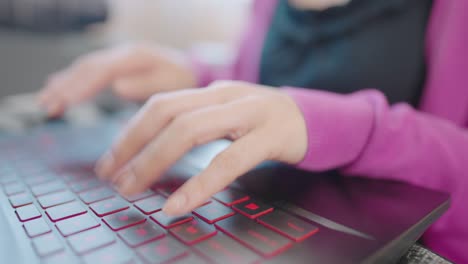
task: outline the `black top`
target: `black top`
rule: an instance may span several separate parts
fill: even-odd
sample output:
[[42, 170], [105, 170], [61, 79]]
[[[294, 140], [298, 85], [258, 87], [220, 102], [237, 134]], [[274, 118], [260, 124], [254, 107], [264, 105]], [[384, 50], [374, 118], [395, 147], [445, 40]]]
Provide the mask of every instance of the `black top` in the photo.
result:
[[432, 4], [432, 0], [353, 0], [345, 6], [333, 7], [323, 11], [299, 10], [290, 5], [287, 0], [279, 0], [279, 2], [266, 37], [260, 65], [260, 84], [276, 86], [293, 86], [326, 90], [341, 93], [348, 93], [367, 88], [379, 89], [385, 94], [391, 103], [405, 101], [414, 105], [418, 103], [425, 76], [425, 67], [424, 48], [426, 27]]

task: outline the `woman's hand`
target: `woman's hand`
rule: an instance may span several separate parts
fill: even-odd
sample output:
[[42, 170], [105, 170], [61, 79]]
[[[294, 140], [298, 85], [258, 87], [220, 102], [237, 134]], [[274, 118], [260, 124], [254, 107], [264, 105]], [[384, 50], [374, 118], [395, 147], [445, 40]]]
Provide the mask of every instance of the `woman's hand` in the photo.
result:
[[292, 99], [286, 94], [278, 90], [263, 86], [240, 82], [223, 81], [214, 83], [207, 88], [186, 90], [169, 93], [154, 95], [132, 120], [109, 152], [98, 163], [96, 171], [100, 178], [113, 182], [123, 195], [132, 195], [143, 191], [152, 185], [165, 171], [194, 146], [206, 143], [213, 140], [227, 137], [233, 140], [232, 145], [218, 155], [202, 173], [191, 178], [172, 195], [163, 209], [167, 214], [174, 215], [184, 214], [200, 205], [214, 194], [220, 191], [241, 175], [265, 160], [274, 160], [293, 164], [300, 162], [306, 153], [307, 143], [306, 129], [302, 114]]
[[112, 87], [114, 92], [124, 98], [132, 100], [145, 100], [155, 93], [163, 91], [171, 91], [186, 88], [193, 88], [196, 84], [195, 77], [186, 60], [181, 54], [169, 49], [155, 46], [135, 45], [131, 46], [123, 46], [95, 52], [77, 59], [70, 67], [52, 75], [39, 95], [39, 102], [47, 111], [50, 116], [60, 116], [66, 108], [89, 98], [106, 88]]

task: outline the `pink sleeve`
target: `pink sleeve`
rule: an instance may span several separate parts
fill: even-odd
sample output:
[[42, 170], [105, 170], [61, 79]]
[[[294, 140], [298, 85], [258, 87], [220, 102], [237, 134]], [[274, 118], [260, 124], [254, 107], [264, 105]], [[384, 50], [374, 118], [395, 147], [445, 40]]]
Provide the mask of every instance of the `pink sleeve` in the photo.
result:
[[375, 178], [398, 180], [451, 193], [451, 208], [426, 234], [426, 243], [434, 249], [461, 263], [468, 263], [468, 253], [464, 253], [468, 245], [468, 212], [465, 208], [465, 202], [468, 198], [468, 131], [445, 120], [415, 110], [406, 104], [389, 105], [383, 94], [374, 90], [365, 90], [349, 95], [341, 95], [324, 92], [294, 88], [285, 88], [286, 92], [295, 99], [304, 116], [308, 132], [308, 150], [304, 159], [298, 166], [315, 171], [339, 168], [346, 175], [357, 175]]

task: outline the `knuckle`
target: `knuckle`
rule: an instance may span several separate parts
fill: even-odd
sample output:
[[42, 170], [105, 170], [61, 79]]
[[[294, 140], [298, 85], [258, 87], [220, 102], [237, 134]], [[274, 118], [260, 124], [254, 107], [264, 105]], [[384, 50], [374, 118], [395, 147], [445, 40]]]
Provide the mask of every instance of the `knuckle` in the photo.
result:
[[170, 113], [171, 112], [172, 104], [173, 106], [170, 96], [163, 94], [157, 94], [151, 96], [148, 102], [151, 112], [156, 113], [159, 115], [166, 115]]

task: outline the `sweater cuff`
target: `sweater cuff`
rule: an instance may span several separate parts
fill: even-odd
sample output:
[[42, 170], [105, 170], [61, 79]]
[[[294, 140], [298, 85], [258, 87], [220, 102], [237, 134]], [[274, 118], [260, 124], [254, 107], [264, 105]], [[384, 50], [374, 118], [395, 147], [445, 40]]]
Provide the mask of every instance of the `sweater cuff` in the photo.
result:
[[315, 171], [321, 171], [340, 168], [349, 165], [358, 158], [365, 146], [371, 134], [374, 122], [373, 106], [359, 93], [348, 95], [343, 95], [327, 92], [308, 89], [286, 87], [282, 90], [293, 98], [301, 111], [306, 124], [308, 140], [308, 145], [306, 154], [304, 158], [297, 166], [304, 169]]

